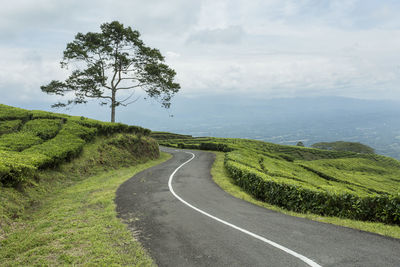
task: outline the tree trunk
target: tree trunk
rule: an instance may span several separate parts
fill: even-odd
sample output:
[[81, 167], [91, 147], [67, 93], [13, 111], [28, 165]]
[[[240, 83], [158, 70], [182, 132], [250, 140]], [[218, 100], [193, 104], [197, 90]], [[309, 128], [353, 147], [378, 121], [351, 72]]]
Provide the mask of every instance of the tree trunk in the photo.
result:
[[115, 123], [115, 116], [116, 100], [116, 90], [114, 89], [112, 90], [111, 111], [111, 122]]

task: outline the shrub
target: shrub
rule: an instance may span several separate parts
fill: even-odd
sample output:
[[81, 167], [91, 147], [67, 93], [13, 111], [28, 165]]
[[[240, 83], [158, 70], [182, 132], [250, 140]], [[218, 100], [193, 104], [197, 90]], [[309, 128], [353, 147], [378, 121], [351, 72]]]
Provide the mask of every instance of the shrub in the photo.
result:
[[309, 212], [326, 216], [334, 216], [360, 220], [374, 221], [400, 225], [400, 194], [396, 195], [378, 195], [367, 197], [361, 197], [348, 193], [336, 194], [324, 191], [315, 190], [293, 184], [281, 183], [253, 169], [232, 161], [225, 157], [225, 166], [229, 174], [239, 186], [257, 198], [274, 205], [282, 207], [286, 209], [298, 212]]
[[0, 121], [0, 135], [3, 134], [10, 133], [14, 132], [18, 130], [22, 124], [22, 121], [20, 120], [10, 120], [6, 121]]
[[304, 143], [302, 141], [298, 141], [300, 142], [297, 142], [296, 146], [304, 147]]
[[[19, 152], [8, 151], [4, 151], [0, 150], [0, 182], [5, 185], [11, 186], [29, 180], [33, 178], [35, 174], [37, 167], [31, 164], [31, 160], [32, 156], [27, 158]], [[37, 158], [41, 157], [40, 155], [36, 155]]]
[[43, 142], [43, 140], [35, 134], [30, 132], [19, 132], [15, 133], [5, 134], [1, 136], [0, 137], [0, 149], [4, 150], [17, 151], [21, 151], [35, 145], [39, 144]]
[[85, 143], [84, 139], [85, 140], [91, 140], [95, 136], [96, 132], [96, 128], [90, 128], [80, 125], [73, 121], [68, 121], [59, 132], [57, 136], [39, 145], [33, 146], [25, 151], [26, 153], [31, 154], [41, 154], [47, 156], [39, 161], [35, 162], [36, 166], [40, 167], [53, 166], [78, 155], [81, 151]]
[[96, 136], [97, 130], [96, 128], [90, 128], [82, 125], [75, 121], [72, 121], [68, 120], [63, 126], [59, 133], [60, 134], [64, 134], [73, 135], [83, 139], [87, 141], [91, 140]]
[[57, 135], [57, 134], [61, 127], [61, 121], [57, 119], [34, 119], [36, 120], [31, 120], [24, 124], [24, 125], [21, 130], [25, 132], [30, 132], [38, 136], [44, 140], [47, 140], [52, 138]]
[[46, 158], [43, 158], [35, 162], [36, 165], [41, 168], [49, 166], [54, 166], [62, 162], [78, 155], [81, 151], [85, 143], [85, 141], [75, 135], [71, 134], [63, 133], [64, 134], [59, 133], [56, 137], [45, 142], [39, 145], [33, 146], [23, 152], [29, 154], [39, 154], [47, 156]]
[[[159, 152], [156, 142], [152, 139], [145, 138], [152, 132], [149, 129], [117, 123], [103, 122], [82, 117], [68, 115], [36, 110], [30, 111], [0, 104], [0, 184], [11, 185], [30, 180], [34, 177], [37, 169], [56, 165], [77, 156], [81, 151], [86, 142], [92, 140], [97, 134], [108, 135], [119, 133], [135, 133], [137, 136], [126, 138], [119, 137], [113, 141], [120, 147], [124, 147], [138, 153], [151, 152], [156, 157]], [[151, 146], [152, 152], [143, 151]], [[18, 130], [21, 132], [14, 132]]]
[[233, 150], [227, 145], [222, 143], [213, 143], [209, 142], [211, 143], [200, 143], [200, 149], [205, 150], [212, 150], [216, 151], [229, 152]]
[[137, 158], [143, 157], [158, 158], [159, 156], [159, 150], [158, 145], [154, 139], [146, 137], [140, 137], [136, 135], [128, 134], [120, 134], [113, 137], [105, 142], [106, 145], [110, 145], [127, 151]]
[[71, 116], [64, 114], [50, 112], [38, 110], [33, 110], [31, 111], [32, 117], [32, 119], [61, 119], [65, 122], [67, 119], [71, 117]]
[[151, 137], [157, 140], [174, 139], [190, 139], [193, 137], [190, 135], [184, 135], [172, 133], [166, 132], [152, 132], [151, 135]]
[[82, 117], [71, 117], [67, 120], [69, 121], [73, 121], [81, 125], [91, 128], [96, 128], [98, 132], [98, 134], [105, 135], [110, 135], [116, 133], [132, 133], [146, 135], [148, 135], [152, 132], [148, 129], [147, 129], [137, 126], [129, 126], [125, 124], [119, 123], [104, 122], [86, 118]]
[[30, 119], [32, 115], [31, 115], [30, 111], [18, 108], [0, 104], [0, 121], [9, 120], [13, 120], [20, 119], [25, 121]]
[[375, 154], [374, 149], [366, 145], [362, 144], [358, 142], [351, 142], [338, 141], [334, 142], [322, 142], [313, 144], [312, 147], [315, 148], [327, 150], [344, 151], [348, 151], [352, 152], [370, 154]]

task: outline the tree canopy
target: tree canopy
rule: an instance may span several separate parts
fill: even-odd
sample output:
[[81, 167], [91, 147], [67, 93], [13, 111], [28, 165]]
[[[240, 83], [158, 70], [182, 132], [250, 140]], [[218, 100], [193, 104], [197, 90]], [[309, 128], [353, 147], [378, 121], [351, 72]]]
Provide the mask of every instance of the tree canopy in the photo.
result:
[[[159, 50], [146, 46], [140, 38], [140, 33], [130, 27], [126, 27], [116, 20], [110, 23], [105, 23], [100, 26], [101, 32], [78, 33], [73, 41], [67, 44], [61, 63], [61, 67], [72, 71], [70, 75], [65, 81], [52, 80], [49, 84], [40, 87], [42, 91], [49, 94], [72, 97], [65, 102], [58, 102], [51, 107], [64, 107], [68, 105], [87, 103], [90, 98], [100, 99], [100, 105], [109, 105], [111, 109], [111, 121], [115, 123], [115, 108], [119, 106], [126, 106], [136, 101], [135, 89], [142, 89], [148, 97], [155, 99], [165, 108], [170, 108], [172, 96], [179, 91], [180, 85], [174, 81], [176, 72], [164, 63], [164, 58]], [[125, 91], [121, 97], [117, 97], [117, 91]]]

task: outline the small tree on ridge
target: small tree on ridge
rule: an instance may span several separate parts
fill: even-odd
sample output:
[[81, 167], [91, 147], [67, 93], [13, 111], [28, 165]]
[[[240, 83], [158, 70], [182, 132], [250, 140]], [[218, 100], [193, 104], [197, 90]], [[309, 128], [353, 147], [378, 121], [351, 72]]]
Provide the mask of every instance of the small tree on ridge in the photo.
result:
[[[51, 107], [64, 107], [71, 104], [78, 104], [87, 103], [88, 99], [93, 98], [101, 99], [100, 105], [109, 105], [111, 109], [111, 122], [115, 122], [115, 109], [119, 106], [126, 106], [136, 101], [132, 98], [136, 88], [141, 88], [148, 97], [158, 100], [164, 108], [170, 108], [172, 96], [180, 90], [180, 84], [173, 82], [176, 72], [164, 63], [164, 59], [159, 50], [148, 47], [139, 39], [140, 35], [138, 31], [134, 30], [129, 27], [125, 28], [121, 23], [115, 21], [102, 24], [100, 33], [89, 32], [85, 34], [78, 33], [73, 42], [68, 43], [61, 62], [61, 68], [71, 69], [71, 74], [64, 82], [53, 80], [47, 85], [41, 86], [41, 90], [46, 93], [64, 96], [67, 95], [75, 96], [64, 103], [58, 102]], [[117, 91], [129, 91], [123, 98], [117, 98]]]

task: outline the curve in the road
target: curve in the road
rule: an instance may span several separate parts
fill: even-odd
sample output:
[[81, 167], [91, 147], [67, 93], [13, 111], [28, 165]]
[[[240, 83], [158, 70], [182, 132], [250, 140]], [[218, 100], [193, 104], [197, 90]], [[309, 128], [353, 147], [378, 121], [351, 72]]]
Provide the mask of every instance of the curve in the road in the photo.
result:
[[195, 158], [195, 154], [188, 152], [184, 152], [193, 156], [189, 159], [176, 168], [170, 176], [168, 182], [169, 189], [174, 196], [180, 201], [184, 204], [202, 214], [212, 219], [228, 226], [246, 234], [281, 250], [301, 260], [310, 266], [315, 267], [323, 267], [312, 260], [292, 250], [273, 241], [242, 228], [223, 220], [204, 211], [192, 205], [186, 201], [176, 194], [172, 186], [173, 177], [178, 170], [185, 165], [191, 161]]
[[[212, 153], [200, 151], [185, 151], [177, 149], [161, 148], [165, 152], [171, 153], [173, 157], [168, 161], [139, 173], [118, 188], [115, 200], [118, 214], [127, 224], [135, 236], [149, 252], [159, 267], [200, 266], [283, 266], [305, 266], [309, 264], [280, 248], [287, 248], [316, 262], [325, 267], [341, 266], [346, 267], [372, 267], [379, 266], [396, 267], [400, 266], [400, 240], [381, 236], [351, 229], [289, 216], [263, 208], [233, 197], [225, 192], [213, 182], [210, 172], [215, 157]], [[256, 233], [261, 237], [267, 237], [278, 245], [258, 239], [248, 233]], [[237, 228], [246, 229], [247, 232], [241, 231]]]

